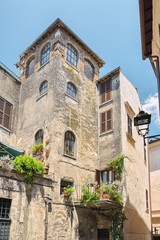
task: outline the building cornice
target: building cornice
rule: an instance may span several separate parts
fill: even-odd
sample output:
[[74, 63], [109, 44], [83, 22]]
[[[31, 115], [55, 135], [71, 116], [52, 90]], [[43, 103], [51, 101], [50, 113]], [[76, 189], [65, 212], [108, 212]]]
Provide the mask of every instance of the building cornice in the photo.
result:
[[[20, 56], [21, 59], [25, 56], [31, 51], [36, 48], [37, 44], [40, 42], [53, 32], [54, 30], [59, 29], [59, 28], [64, 30], [69, 34], [81, 45], [85, 48], [87, 52], [91, 54], [98, 62], [100, 67], [102, 67], [105, 63], [99, 56], [84, 43], [70, 28], [66, 25], [64, 23], [61, 19], [57, 18], [43, 33], [42, 31], [42, 34], [32, 42], [32, 44], [21, 53]], [[18, 62], [17, 65], [18, 67]]]

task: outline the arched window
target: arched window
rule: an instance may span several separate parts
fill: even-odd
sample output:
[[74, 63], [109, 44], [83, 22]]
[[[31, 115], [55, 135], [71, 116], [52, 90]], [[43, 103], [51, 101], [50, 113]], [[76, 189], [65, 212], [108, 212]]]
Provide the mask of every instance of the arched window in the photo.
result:
[[70, 82], [68, 82], [67, 85], [67, 94], [73, 98], [76, 98], [77, 94], [77, 88], [74, 86], [75, 85]]
[[85, 59], [84, 62], [84, 73], [87, 78], [91, 80], [93, 80], [94, 74], [94, 68], [92, 64], [89, 60]]
[[35, 58], [30, 58], [32, 59], [29, 59], [26, 65], [26, 77], [28, 77], [34, 73], [35, 62]]
[[70, 44], [67, 44], [67, 58], [66, 59], [69, 63], [75, 67], [77, 66], [78, 58], [78, 53], [76, 49]]
[[39, 89], [40, 95], [41, 95], [45, 94], [48, 90], [48, 83], [49, 82], [45, 81], [43, 82], [42, 82]]
[[71, 156], [75, 156], [75, 135], [72, 133], [74, 132], [68, 131], [65, 132], [64, 148], [64, 153], [67, 155]]
[[47, 62], [49, 60], [50, 56], [50, 43], [46, 44], [48, 45], [45, 45], [41, 52], [41, 56], [40, 63], [41, 66]]
[[35, 142], [36, 144], [43, 143], [43, 138], [44, 134], [42, 129], [41, 129], [37, 131], [35, 135]]

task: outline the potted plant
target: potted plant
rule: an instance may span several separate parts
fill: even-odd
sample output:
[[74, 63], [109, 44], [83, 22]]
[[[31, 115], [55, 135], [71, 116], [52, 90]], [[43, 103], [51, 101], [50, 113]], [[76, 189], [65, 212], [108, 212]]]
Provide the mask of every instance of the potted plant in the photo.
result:
[[42, 154], [44, 149], [44, 147], [43, 143], [39, 143], [37, 144], [33, 144], [32, 147], [31, 151], [32, 149], [32, 155]]
[[66, 187], [64, 187], [64, 193], [63, 191], [64, 194], [64, 198], [69, 199], [70, 199], [74, 191], [74, 187], [69, 185]]
[[88, 186], [84, 186], [82, 192], [81, 202], [84, 203], [86, 204], [84, 205], [87, 205], [91, 203], [96, 203], [97, 200], [99, 200], [100, 194], [96, 191], [91, 192], [90, 193], [89, 188]]

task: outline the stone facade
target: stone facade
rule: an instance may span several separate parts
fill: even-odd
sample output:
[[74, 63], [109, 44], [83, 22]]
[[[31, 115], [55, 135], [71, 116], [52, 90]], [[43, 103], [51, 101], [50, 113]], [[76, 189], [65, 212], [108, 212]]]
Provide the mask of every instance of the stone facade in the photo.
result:
[[[136, 240], [141, 239], [150, 240], [150, 211], [145, 209], [145, 188], [149, 193], [148, 178], [148, 164], [144, 165], [143, 146], [143, 141], [133, 128], [133, 137], [127, 133], [127, 112], [132, 120], [140, 106], [137, 92], [121, 72], [119, 68], [108, 74], [99, 80], [99, 69], [103, 66], [104, 62], [58, 18], [52, 25], [23, 52], [17, 65], [20, 70], [20, 76], [21, 82], [13, 77], [9, 76], [6, 82], [4, 71], [1, 77], [0, 83], [6, 86], [5, 91], [0, 91], [0, 95], [13, 105], [13, 114], [11, 128], [13, 132], [7, 130], [2, 126], [0, 130], [5, 131], [1, 136], [3, 141], [22, 150], [27, 154], [31, 154], [31, 146], [36, 142], [36, 135], [40, 130], [43, 135], [44, 153], [40, 156], [35, 156], [49, 167], [49, 172], [42, 177], [35, 176], [33, 185], [29, 187], [24, 181], [24, 175], [20, 176], [14, 171], [7, 173], [0, 169], [1, 180], [0, 199], [11, 199], [11, 205], [10, 216], [11, 220], [10, 229], [10, 239], [19, 240], [47, 239], [52, 240], [91, 240], [111, 239], [111, 220], [107, 217], [108, 211], [113, 211], [119, 207], [115, 201], [101, 198], [97, 205], [86, 206], [79, 201], [82, 196], [82, 187], [87, 184], [93, 192], [95, 185], [95, 173], [106, 169], [106, 163], [112, 158], [122, 153], [126, 155], [125, 162], [125, 172], [123, 178], [123, 198], [127, 219], [124, 226], [124, 240]], [[109, 80], [111, 78], [111, 98], [101, 105], [98, 95], [101, 83]], [[109, 131], [101, 132], [101, 113], [112, 109], [112, 118], [109, 123]], [[70, 201], [65, 199], [62, 189], [65, 182], [73, 184], [75, 191]], [[67, 134], [73, 138], [68, 145]]]

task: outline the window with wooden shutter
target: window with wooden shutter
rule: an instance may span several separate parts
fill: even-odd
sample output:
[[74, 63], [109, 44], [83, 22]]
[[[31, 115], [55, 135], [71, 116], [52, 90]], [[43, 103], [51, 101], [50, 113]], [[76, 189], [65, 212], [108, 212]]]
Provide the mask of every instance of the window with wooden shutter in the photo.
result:
[[101, 133], [106, 132], [110, 130], [112, 130], [112, 109], [109, 110], [100, 114], [100, 131]]
[[100, 91], [101, 103], [103, 103], [109, 101], [111, 98], [111, 92], [112, 88], [111, 83], [112, 83], [111, 79], [110, 79], [106, 81], [102, 83], [101, 83], [100, 87]]
[[10, 125], [12, 112], [12, 104], [11, 104], [7, 101], [4, 99], [0, 97], [0, 125], [4, 126], [5, 128], [10, 129]]

